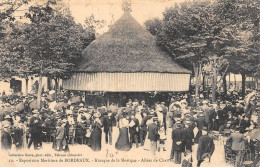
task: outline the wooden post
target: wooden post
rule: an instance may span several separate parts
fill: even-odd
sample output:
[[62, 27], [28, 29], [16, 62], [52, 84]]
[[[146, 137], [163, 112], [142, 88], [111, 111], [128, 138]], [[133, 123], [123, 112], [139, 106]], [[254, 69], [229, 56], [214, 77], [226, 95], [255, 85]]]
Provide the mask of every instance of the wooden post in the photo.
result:
[[212, 102], [213, 104], [216, 100], [216, 94], [217, 80], [217, 71], [216, 67], [217, 69], [216, 65], [216, 61], [217, 57], [214, 57], [213, 67], [213, 71], [212, 84]]
[[42, 87], [42, 75], [39, 75], [39, 84], [38, 89], [37, 102], [37, 108], [40, 109], [41, 105], [41, 101]]
[[109, 106], [109, 94], [107, 92], [107, 109]]
[[25, 95], [29, 94], [28, 93], [28, 84], [29, 78], [27, 77], [25, 78], [26, 84], [26, 88]]
[[89, 105], [87, 103], [87, 93], [88, 92], [84, 91], [85, 99], [85, 103], [84, 101], [85, 105]]

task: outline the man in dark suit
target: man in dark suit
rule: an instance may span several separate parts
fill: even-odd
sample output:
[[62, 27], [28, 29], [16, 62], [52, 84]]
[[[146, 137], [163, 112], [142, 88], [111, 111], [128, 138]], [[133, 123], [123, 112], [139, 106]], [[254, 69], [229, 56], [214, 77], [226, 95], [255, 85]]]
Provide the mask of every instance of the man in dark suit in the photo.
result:
[[148, 125], [148, 139], [150, 140], [151, 146], [151, 151], [154, 156], [157, 149], [157, 140], [159, 139], [158, 134], [158, 124], [157, 126], [158, 118], [156, 117], [151, 118], [153, 119], [153, 123], [152, 123]]
[[108, 142], [108, 136], [109, 138], [109, 144], [112, 145], [112, 135], [113, 123], [116, 121], [113, 115], [112, 116], [112, 111], [108, 111], [108, 115], [105, 115], [103, 121], [105, 136], [106, 145]]
[[185, 151], [189, 151], [192, 152], [192, 145], [194, 140], [194, 136], [193, 129], [192, 125], [190, 121], [186, 121], [185, 125], [184, 126], [184, 131], [183, 129], [184, 133], [183, 131], [184, 135], [184, 143]]
[[33, 113], [33, 117], [30, 119], [29, 124], [29, 130], [31, 134], [31, 138], [28, 145], [28, 149], [30, 149], [32, 143], [34, 143], [34, 149], [36, 150], [38, 149], [39, 137], [38, 135], [39, 133], [40, 128], [41, 130], [40, 125], [40, 120], [38, 116], [39, 114], [38, 110], [34, 110]]
[[9, 128], [10, 128], [8, 123], [6, 123], [3, 125], [3, 129], [1, 137], [1, 149], [4, 150], [10, 150], [12, 145], [12, 140], [11, 136], [9, 132]]
[[205, 100], [201, 103], [203, 104], [201, 108], [201, 109], [204, 113], [205, 117], [205, 124], [209, 131], [210, 124], [209, 120], [210, 122], [210, 116], [212, 112], [212, 109], [209, 107], [208, 102], [209, 101]]
[[215, 145], [213, 141], [213, 137], [212, 139], [211, 137], [207, 135], [207, 132], [205, 128], [202, 132], [203, 136], [202, 135], [199, 139], [199, 142], [197, 150], [197, 158], [198, 164], [197, 162], [197, 167], [200, 167], [200, 165], [204, 160], [206, 158], [210, 158], [212, 155], [215, 149]]
[[129, 125], [130, 141], [132, 147], [132, 145], [135, 141], [136, 147], [137, 149], [138, 147], [138, 138], [139, 126], [139, 122], [137, 118], [135, 118], [135, 114], [133, 110], [131, 113], [131, 117], [129, 121]]
[[198, 143], [199, 141], [199, 139], [202, 135], [202, 130], [205, 125], [205, 116], [202, 110], [198, 110], [198, 114], [196, 124], [197, 124], [198, 132], [196, 135], [195, 139], [195, 143]]
[[182, 123], [180, 121], [176, 121], [175, 125], [176, 125], [175, 127], [177, 128], [173, 129], [172, 134], [172, 147], [170, 159], [173, 159], [173, 155], [174, 157], [174, 162], [177, 164], [181, 164], [181, 154], [184, 150], [184, 142], [185, 138], [184, 133], [182, 129]]

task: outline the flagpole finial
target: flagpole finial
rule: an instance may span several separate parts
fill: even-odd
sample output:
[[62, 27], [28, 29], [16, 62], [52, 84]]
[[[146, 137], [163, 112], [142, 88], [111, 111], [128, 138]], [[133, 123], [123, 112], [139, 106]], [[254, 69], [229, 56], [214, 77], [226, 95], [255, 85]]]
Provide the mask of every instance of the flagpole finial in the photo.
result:
[[132, 11], [131, 6], [131, 0], [123, 0], [122, 6], [122, 10], [125, 12], [131, 12]]

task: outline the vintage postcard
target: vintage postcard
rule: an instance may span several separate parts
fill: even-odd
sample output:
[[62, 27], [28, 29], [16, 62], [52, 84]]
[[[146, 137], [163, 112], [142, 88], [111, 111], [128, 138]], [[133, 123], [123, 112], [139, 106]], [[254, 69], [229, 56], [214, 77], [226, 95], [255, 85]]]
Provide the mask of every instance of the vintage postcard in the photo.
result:
[[0, 167], [45, 167], [49, 166], [60, 167], [103, 166], [188, 167], [240, 167], [245, 166], [260, 167], [259, 94], [259, 38], [259, 2], [255, 0], [244, 1], [236, 0], [122, 0], [1, 0], [0, 5], [0, 116], [1, 143]]

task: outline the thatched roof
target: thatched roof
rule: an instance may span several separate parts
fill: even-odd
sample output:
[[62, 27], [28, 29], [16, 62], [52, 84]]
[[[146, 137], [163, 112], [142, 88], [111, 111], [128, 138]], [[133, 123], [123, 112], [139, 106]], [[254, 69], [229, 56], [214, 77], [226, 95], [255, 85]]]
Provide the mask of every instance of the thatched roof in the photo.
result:
[[172, 61], [170, 57], [160, 50], [156, 45], [156, 41], [154, 36], [152, 35], [142, 26], [133, 18], [129, 12], [124, 12], [121, 18], [112, 25], [107, 33], [105, 33], [91, 43], [83, 52], [83, 59], [78, 71], [81, 72], [156, 72], [179, 73], [190, 73], [190, 71], [186, 69], [181, 67], [177, 64]]

